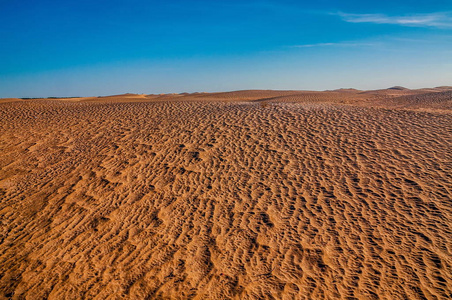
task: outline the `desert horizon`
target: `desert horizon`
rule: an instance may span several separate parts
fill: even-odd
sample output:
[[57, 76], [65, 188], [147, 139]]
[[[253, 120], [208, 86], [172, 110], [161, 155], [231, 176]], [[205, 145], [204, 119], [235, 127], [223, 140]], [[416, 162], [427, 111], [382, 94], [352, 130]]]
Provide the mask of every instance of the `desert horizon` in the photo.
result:
[[184, 92], [151, 93], [138, 93], [128, 92], [108, 95], [74, 96], [63, 96], [59, 97], [54, 95], [45, 97], [0, 97], [0, 99], [16, 99], [25, 100], [48, 99], [86, 99], [93, 98], [116, 97], [151, 96], [171, 96], [180, 95], [184, 96], [205, 94], [216, 95], [227, 93], [254, 93], [258, 92], [281, 93], [312, 93], [335, 92], [376, 93], [382, 93], [386, 95], [398, 95], [419, 94], [431, 92], [435, 92], [452, 90], [452, 86], [442, 85], [444, 86], [413, 88], [409, 88], [399, 85], [395, 85], [387, 88], [371, 89], [366, 90], [352, 87], [332, 89], [315, 90], [305, 89], [262, 89], [254, 88], [238, 90], [224, 91], [218, 91], [208, 92], [204, 91]]
[[3, 98], [0, 104], [0, 299], [450, 299], [452, 293], [452, 86], [411, 90], [398, 86], [388, 89], [365, 91], [350, 89], [314, 91], [247, 90], [228, 92], [148, 95], [131, 94], [97, 97], [31, 99]]

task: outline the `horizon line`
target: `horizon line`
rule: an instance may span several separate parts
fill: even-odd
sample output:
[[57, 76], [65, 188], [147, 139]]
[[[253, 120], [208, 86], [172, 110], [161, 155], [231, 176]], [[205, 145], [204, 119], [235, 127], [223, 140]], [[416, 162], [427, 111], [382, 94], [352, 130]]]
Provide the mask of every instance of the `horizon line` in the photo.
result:
[[373, 91], [390, 90], [413, 90], [436, 89], [448, 89], [452, 90], [452, 85], [446, 85], [431, 87], [413, 88], [409, 88], [402, 86], [397, 85], [388, 88], [368, 89], [359, 89], [351, 87], [331, 89], [318, 90], [302, 89], [250, 89], [228, 90], [209, 92], [200, 91], [192, 92], [178, 92], [156, 93], [136, 93], [128, 92], [117, 94], [100, 95], [86, 96], [61, 96], [33, 97], [0, 97], [0, 99], [20, 99], [24, 100], [41, 99], [64, 99], [87, 98], [96, 98], [116, 96], [135, 95], [176, 95], [189, 94], [187, 95], [196, 94], [206, 94], [229, 93], [235, 92], [254, 91], [267, 91], [308, 92], [331, 92], [345, 90], [353, 90], [365, 92]]

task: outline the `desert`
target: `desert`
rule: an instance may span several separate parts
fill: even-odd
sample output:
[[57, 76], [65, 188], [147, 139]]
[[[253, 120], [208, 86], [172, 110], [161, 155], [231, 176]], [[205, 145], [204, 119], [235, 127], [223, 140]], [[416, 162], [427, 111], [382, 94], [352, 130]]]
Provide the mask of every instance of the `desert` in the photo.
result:
[[152, 95], [130, 94], [102, 97], [35, 99], [0, 99], [0, 299], [451, 299], [452, 292], [452, 87], [414, 89], [399, 87], [366, 91], [351, 89], [323, 91], [290, 91], [254, 90], [214, 93], [192, 93]]

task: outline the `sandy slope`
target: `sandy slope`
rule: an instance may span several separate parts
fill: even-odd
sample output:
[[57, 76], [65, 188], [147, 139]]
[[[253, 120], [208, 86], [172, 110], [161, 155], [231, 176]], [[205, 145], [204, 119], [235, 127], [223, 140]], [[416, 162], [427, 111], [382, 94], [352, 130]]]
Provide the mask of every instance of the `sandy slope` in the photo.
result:
[[[190, 299], [447, 299], [452, 297], [452, 114], [447, 108], [435, 104], [443, 113], [424, 112], [433, 103], [448, 101], [447, 91], [441, 89], [427, 96], [425, 91], [388, 96], [389, 92], [336, 91], [326, 92], [292, 92], [250, 91], [211, 94], [134, 96], [56, 100], [5, 101], [0, 108], [0, 298], [57, 299]], [[372, 100], [376, 103], [383, 108], [368, 107]], [[397, 97], [403, 97], [403, 105], [397, 106]]]

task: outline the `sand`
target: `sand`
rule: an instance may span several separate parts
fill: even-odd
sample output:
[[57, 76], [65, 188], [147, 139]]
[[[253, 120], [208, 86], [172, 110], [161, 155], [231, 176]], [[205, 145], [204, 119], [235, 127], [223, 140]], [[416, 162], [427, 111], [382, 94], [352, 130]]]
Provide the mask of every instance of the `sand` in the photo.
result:
[[242, 91], [229, 93], [160, 95], [121, 95], [105, 98], [6, 100], [0, 102], [0, 299], [434, 299], [452, 298], [452, 91], [448, 86], [435, 89], [411, 90], [400, 88], [376, 91], [341, 90], [322, 92], [276, 91]]

